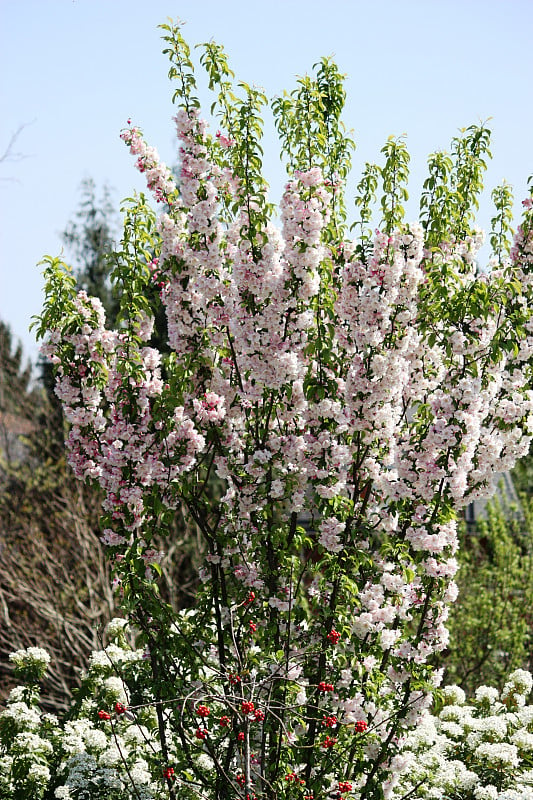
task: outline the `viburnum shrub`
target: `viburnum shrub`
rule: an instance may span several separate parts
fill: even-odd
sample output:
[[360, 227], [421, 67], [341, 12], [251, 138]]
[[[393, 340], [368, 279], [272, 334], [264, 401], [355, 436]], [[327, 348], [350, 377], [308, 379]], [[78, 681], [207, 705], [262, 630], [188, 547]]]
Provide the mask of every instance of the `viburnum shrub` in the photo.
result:
[[[0, 716], [0, 797], [4, 800], [103, 800], [164, 800], [168, 795], [163, 779], [175, 781], [176, 768], [164, 765], [157, 735], [157, 717], [153, 703], [138, 704], [130, 714], [113, 708], [111, 697], [118, 687], [149, 686], [151, 669], [142, 651], [134, 649], [118, 636], [125, 620], [114, 619], [108, 626], [108, 643], [104, 650], [93, 652], [75, 705], [64, 722], [39, 709], [39, 692], [26, 673], [18, 676], [27, 682], [13, 689]], [[402, 757], [408, 766], [392, 791], [393, 800], [514, 800], [533, 800], [533, 706], [526, 704], [531, 695], [531, 673], [518, 669], [507, 677], [501, 693], [494, 687], [480, 686], [468, 702], [461, 688], [447, 685], [439, 699], [440, 710], [438, 714], [422, 713], [415, 728], [402, 740]], [[300, 771], [296, 769], [284, 773], [285, 797], [311, 798]], [[195, 764], [208, 780], [216, 778], [215, 762], [204, 750], [195, 753]], [[331, 785], [329, 797], [357, 796], [352, 781], [341, 780]], [[46, 670], [48, 654], [36, 648], [17, 652], [29, 664], [40, 664]], [[175, 762], [180, 756], [181, 740], [169, 737], [169, 758]], [[179, 797], [194, 797], [195, 790], [182, 783]], [[238, 767], [234, 781], [241, 787], [245, 784], [245, 775]], [[324, 718], [325, 726], [338, 725], [336, 716]], [[361, 721], [354, 726], [361, 733], [367, 724]], [[183, 620], [192, 612], [182, 611]]]
[[160, 746], [154, 732], [157, 728], [157, 718], [152, 704], [137, 709], [133, 715], [117, 698], [124, 699], [137, 683], [143, 683], [148, 666], [143, 657], [144, 651], [132, 649], [122, 636], [125, 620], [114, 619], [108, 626], [108, 643], [104, 650], [93, 652], [76, 699], [66, 718], [60, 721], [55, 715], [43, 713], [39, 706], [40, 696], [38, 685], [33, 680], [34, 668], [43, 676], [51, 657], [38, 647], [15, 653], [16, 675], [23, 683], [12, 690], [0, 715], [0, 799], [5, 800], [117, 800], [163, 800], [168, 796], [162, 780], [173, 776], [172, 767], [162, 765]]
[[405, 743], [405, 755], [410, 758], [409, 770], [403, 775], [393, 794], [394, 798], [409, 797], [428, 800], [466, 800], [533, 800], [533, 707], [526, 704], [533, 684], [531, 673], [523, 670], [517, 670], [510, 674], [501, 692], [490, 686], [478, 686], [473, 697], [468, 703], [462, 689], [456, 686], [446, 686], [443, 696], [444, 704], [438, 715], [427, 714], [408, 736]]
[[[401, 738], [416, 725], [441, 677], [427, 661], [447, 645], [446, 616], [456, 593], [456, 518], [465, 504], [492, 491], [492, 477], [527, 452], [531, 436], [530, 356], [532, 352], [531, 269], [533, 264], [532, 199], [524, 200], [524, 219], [512, 242], [510, 188], [505, 184], [495, 190], [489, 269], [480, 271], [475, 258], [484, 237], [472, 224], [489, 151], [489, 132], [484, 125], [469, 127], [453, 140], [451, 152], [430, 155], [418, 223], [404, 221], [409, 156], [403, 139], [391, 139], [383, 146], [383, 166], [367, 164], [357, 189], [358, 221], [348, 230], [344, 191], [353, 144], [340, 119], [344, 101], [343, 77], [329, 58], [272, 104], [288, 179], [276, 216], [262, 172], [262, 110], [268, 101], [259, 89], [235, 81], [222, 48], [211, 41], [201, 55], [222, 129], [213, 135], [200, 115], [193, 65], [178, 24], [162, 25], [173, 80], [180, 167], [177, 181], [131, 122], [121, 135], [162, 211], [158, 218], [142, 194], [125, 202], [123, 242], [113, 257], [112, 277], [121, 308], [116, 330], [107, 330], [101, 302], [77, 291], [68, 269], [59, 259], [45, 258], [46, 304], [37, 326], [46, 354], [57, 367], [57, 391], [69, 424], [69, 461], [78, 478], [98, 483], [105, 493], [102, 537], [115, 568], [116, 591], [145, 651], [149, 679], [128, 688], [123, 719], [150, 704], [157, 720], [159, 779], [171, 798], [301, 798], [351, 797], [366, 800], [390, 797], [405, 762]], [[152, 546], [180, 507], [197, 527], [207, 550], [194, 610], [184, 617], [162, 601], [157, 587], [162, 554]], [[170, 355], [150, 347], [153, 312], [147, 297], [154, 282], [166, 311]]]

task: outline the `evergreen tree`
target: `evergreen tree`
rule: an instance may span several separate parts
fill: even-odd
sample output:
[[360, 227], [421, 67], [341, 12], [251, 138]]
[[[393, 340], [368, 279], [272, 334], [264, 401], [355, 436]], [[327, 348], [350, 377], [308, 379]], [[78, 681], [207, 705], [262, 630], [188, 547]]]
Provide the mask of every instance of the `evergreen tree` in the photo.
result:
[[23, 415], [31, 414], [34, 403], [38, 398], [38, 392], [31, 389], [32, 368], [29, 360], [24, 364], [23, 348], [20, 342], [16, 343], [8, 325], [0, 320], [0, 413], [13, 413]]
[[[78, 287], [86, 291], [89, 296], [99, 297], [104, 307], [109, 328], [116, 327], [120, 304], [120, 298], [116, 290], [111, 287], [110, 275], [118, 257], [115, 246], [117, 238], [118, 214], [112, 202], [111, 188], [106, 184], [102, 187], [100, 197], [97, 196], [96, 184], [92, 178], [85, 178], [81, 184], [81, 199], [74, 219], [69, 221], [61, 236], [64, 243], [72, 257], [74, 274]], [[154, 319], [154, 328], [150, 344], [164, 352], [168, 351], [166, 318], [160, 298], [156, 271], [153, 282], [148, 292], [148, 299]], [[43, 379], [47, 387], [53, 387], [53, 379], [51, 374], [44, 374], [47, 369], [43, 364]]]
[[96, 186], [93, 178], [85, 178], [81, 184], [81, 200], [74, 219], [70, 221], [60, 236], [73, 258], [74, 270], [78, 285], [90, 295], [99, 297], [103, 304], [110, 323], [114, 322], [118, 309], [117, 302], [112, 292], [109, 280], [109, 256], [113, 252], [117, 226], [117, 213], [112, 203], [110, 187], [106, 184], [102, 187], [100, 198], [97, 197]]
[[8, 325], [0, 320], [0, 469], [3, 474], [7, 468], [7, 465], [20, 459], [22, 453], [19, 433], [27, 433], [38, 409], [42, 407], [42, 393], [32, 385], [32, 367], [28, 360], [25, 364], [21, 342], [15, 343], [12, 333]]

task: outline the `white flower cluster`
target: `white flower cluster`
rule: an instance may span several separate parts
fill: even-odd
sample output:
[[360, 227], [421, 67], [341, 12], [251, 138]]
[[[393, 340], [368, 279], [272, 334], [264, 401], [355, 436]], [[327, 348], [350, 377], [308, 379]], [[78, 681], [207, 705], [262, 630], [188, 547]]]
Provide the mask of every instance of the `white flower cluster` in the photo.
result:
[[526, 705], [533, 683], [531, 673], [517, 669], [510, 676], [501, 693], [496, 689], [484, 686], [478, 688], [472, 701], [468, 703], [463, 690], [455, 686], [444, 688], [444, 707], [436, 717], [427, 713], [415, 731], [406, 738], [404, 752], [411, 757], [410, 769], [399, 781], [390, 797], [398, 800], [407, 795], [414, 800], [461, 800], [466, 797], [476, 800], [533, 800], [533, 770], [530, 765], [533, 748], [533, 706]]
[[44, 649], [37, 647], [30, 647], [23, 650], [22, 649], [10, 654], [9, 658], [15, 667], [15, 671], [18, 676], [23, 678], [30, 677], [30, 680], [39, 680], [44, 674], [50, 662], [50, 656]]
[[[168, 796], [161, 776], [159, 743], [153, 736], [153, 711], [149, 708], [135, 715], [124, 712], [128, 699], [123, 676], [142, 662], [142, 651], [123, 649], [112, 643], [104, 651], [93, 653], [85, 681], [92, 694], [81, 702], [77, 717], [60, 724], [55, 716], [42, 713], [38, 706], [39, 695], [35, 688], [19, 686], [11, 691], [5, 707], [0, 713], [0, 797], [4, 800], [53, 798], [57, 800], [93, 800], [110, 796], [117, 800], [129, 800], [133, 796], [139, 800], [161, 800]], [[31, 648], [12, 654], [11, 659], [17, 667], [24, 668], [47, 665], [50, 660], [49, 654], [39, 648]], [[108, 636], [116, 639], [123, 635], [125, 620], [113, 620], [108, 627]], [[31, 685], [32, 674], [30, 669], [28, 681]]]

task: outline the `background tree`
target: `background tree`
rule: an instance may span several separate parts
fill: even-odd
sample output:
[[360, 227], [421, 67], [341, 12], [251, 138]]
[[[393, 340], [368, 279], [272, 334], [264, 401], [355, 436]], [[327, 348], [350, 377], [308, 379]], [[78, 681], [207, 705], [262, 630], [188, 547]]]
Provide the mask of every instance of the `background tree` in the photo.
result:
[[16, 434], [17, 425], [20, 432], [27, 432], [34, 420], [36, 411], [42, 404], [42, 394], [37, 387], [32, 385], [32, 367], [29, 361], [24, 364], [24, 359], [22, 345], [15, 342], [9, 327], [0, 319], [0, 469], [5, 470], [7, 465], [13, 460], [19, 459], [21, 444]]
[[[97, 297], [101, 300], [106, 314], [107, 324], [112, 328], [119, 324], [120, 296], [118, 286], [112, 286], [110, 278], [115, 262], [120, 217], [112, 201], [112, 191], [108, 185], [104, 184], [98, 198], [96, 184], [92, 178], [86, 178], [80, 185], [81, 199], [74, 218], [67, 225], [61, 236], [72, 261], [73, 271], [78, 287], [84, 290], [91, 296]], [[147, 293], [147, 298], [154, 316], [154, 328], [151, 339], [151, 345], [163, 350], [168, 349], [166, 319], [160, 298], [160, 290], [157, 269], [157, 264], [153, 264], [153, 282]], [[53, 381], [47, 375], [46, 382], [52, 385]]]
[[487, 516], [478, 520], [474, 530], [467, 531], [464, 525], [460, 538], [459, 567], [456, 580], [459, 590], [458, 601], [451, 607], [449, 620], [450, 640], [448, 649], [435, 661], [438, 666], [445, 668], [445, 684], [459, 684], [470, 697], [481, 683], [502, 688], [509, 671], [517, 668], [532, 669], [533, 595], [533, 546], [532, 501], [524, 495], [520, 509], [503, 508], [497, 500], [487, 504]]
[[[19, 162], [27, 157], [23, 152], [15, 150], [15, 147], [23, 131], [29, 123], [22, 123], [11, 136], [2, 153], [0, 150], [0, 165], [4, 166], [6, 164]], [[2, 175], [0, 177], [0, 181], [5, 181], [16, 180], [15, 178]]]
[[97, 197], [96, 186], [93, 178], [85, 178], [80, 185], [81, 199], [74, 219], [70, 221], [61, 236], [72, 259], [73, 269], [78, 285], [90, 295], [99, 297], [104, 307], [110, 325], [114, 325], [118, 308], [117, 300], [114, 296], [109, 278], [110, 273], [109, 258], [115, 247], [119, 220], [112, 198], [110, 186], [104, 184], [99, 198]]

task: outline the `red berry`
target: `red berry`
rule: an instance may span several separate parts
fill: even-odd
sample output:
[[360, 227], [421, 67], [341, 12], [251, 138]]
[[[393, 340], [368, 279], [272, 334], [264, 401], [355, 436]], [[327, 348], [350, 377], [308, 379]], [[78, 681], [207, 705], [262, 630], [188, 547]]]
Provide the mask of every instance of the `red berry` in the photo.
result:
[[126, 710], [126, 706], [123, 704], [119, 702], [118, 701], [115, 705], [115, 712], [120, 715], [120, 714], [124, 714]]
[[254, 711], [254, 703], [250, 701], [243, 701], [241, 705], [242, 712], [247, 715], [253, 713]]
[[204, 718], [208, 717], [210, 713], [210, 708], [205, 705], [199, 705], [197, 711], [197, 712], [200, 717]]
[[360, 720], [355, 723], [355, 728], [356, 732], [360, 733], [365, 732], [368, 728], [368, 723], [362, 720]]
[[230, 724], [230, 719], [228, 716], [224, 715], [220, 717], [219, 723], [220, 727], [228, 727]]
[[107, 712], [103, 710], [99, 710], [98, 713], [99, 718], [103, 720], [109, 720], [111, 719], [111, 715]]
[[328, 736], [326, 736], [322, 744], [322, 747], [326, 749], [334, 747], [337, 742], [337, 738], [331, 738]]
[[239, 732], [237, 738], [239, 742], [244, 742], [245, 738], [245, 736], [244, 732]]
[[197, 739], [201, 740], [205, 740], [207, 737], [207, 730], [200, 728], [199, 727], [196, 731], [195, 735]]
[[332, 644], [336, 644], [340, 640], [341, 636], [335, 629], [333, 629], [328, 633], [327, 638]]

